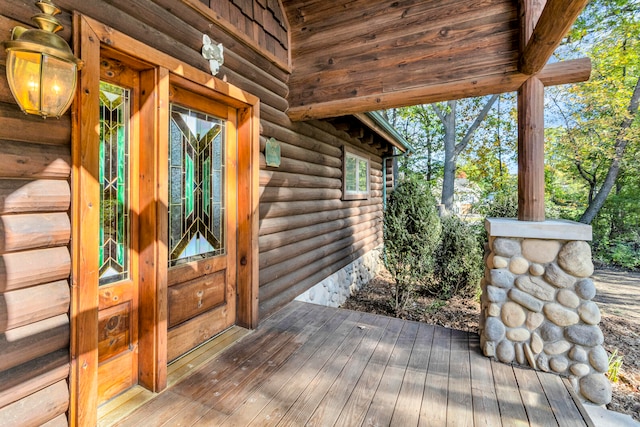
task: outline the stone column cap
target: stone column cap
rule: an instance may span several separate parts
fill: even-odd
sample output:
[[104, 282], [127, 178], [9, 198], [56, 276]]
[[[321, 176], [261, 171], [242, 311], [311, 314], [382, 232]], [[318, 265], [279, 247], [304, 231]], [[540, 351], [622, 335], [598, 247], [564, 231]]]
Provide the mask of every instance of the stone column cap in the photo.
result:
[[590, 225], [568, 220], [556, 219], [538, 222], [528, 221], [521, 221], [511, 218], [486, 218], [485, 223], [485, 227], [490, 237], [512, 237], [544, 239], [569, 240], [592, 241], [592, 228]]

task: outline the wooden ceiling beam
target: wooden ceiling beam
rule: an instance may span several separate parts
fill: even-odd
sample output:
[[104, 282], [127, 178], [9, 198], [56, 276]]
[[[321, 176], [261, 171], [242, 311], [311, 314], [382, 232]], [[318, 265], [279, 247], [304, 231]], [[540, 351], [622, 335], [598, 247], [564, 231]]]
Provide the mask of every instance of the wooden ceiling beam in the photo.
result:
[[[528, 41], [522, 47], [522, 53], [519, 64], [519, 69], [523, 74], [532, 75], [541, 71], [559, 44], [589, 0], [547, 0]], [[521, 20], [527, 19], [527, 14], [520, 11]], [[531, 22], [521, 23], [521, 27], [530, 25]], [[535, 3], [532, 0], [520, 3]]]
[[[365, 95], [356, 97], [335, 99], [311, 104], [298, 106], [292, 105], [287, 112], [291, 120], [296, 121], [324, 118], [356, 114], [376, 110], [405, 106], [417, 105], [463, 98], [516, 91], [530, 76], [520, 73], [508, 74], [492, 75], [480, 78], [469, 78], [464, 80], [441, 84], [420, 86], [409, 89]], [[591, 72], [591, 62], [589, 57], [546, 65], [538, 75], [539, 80], [546, 86], [562, 84], [575, 83], [588, 80]]]
[[547, 64], [536, 76], [543, 84], [546, 87], [558, 85], [583, 82], [589, 80], [591, 72], [591, 59], [587, 57], [582, 58], [554, 63]]

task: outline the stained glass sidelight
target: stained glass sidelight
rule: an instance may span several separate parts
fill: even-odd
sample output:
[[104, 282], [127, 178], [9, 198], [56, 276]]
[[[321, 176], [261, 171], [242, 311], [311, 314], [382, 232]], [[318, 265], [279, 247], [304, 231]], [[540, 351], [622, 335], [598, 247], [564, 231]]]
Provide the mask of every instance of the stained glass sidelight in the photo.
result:
[[225, 253], [224, 237], [225, 231], [224, 172], [224, 120], [196, 111], [172, 104], [171, 111], [169, 154], [169, 264], [173, 266], [179, 264]]
[[129, 278], [129, 246], [130, 234], [129, 195], [128, 191], [129, 183], [129, 90], [109, 83], [100, 82], [100, 136], [99, 153], [100, 161], [99, 178], [101, 195], [100, 204], [100, 214], [99, 283], [102, 285]]

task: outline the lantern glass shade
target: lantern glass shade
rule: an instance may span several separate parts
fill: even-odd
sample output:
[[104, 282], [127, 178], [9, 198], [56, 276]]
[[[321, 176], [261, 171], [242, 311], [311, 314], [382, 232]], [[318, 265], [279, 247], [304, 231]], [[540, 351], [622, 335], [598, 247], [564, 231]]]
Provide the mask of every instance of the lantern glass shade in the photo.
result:
[[76, 87], [77, 67], [76, 63], [43, 53], [26, 50], [10, 49], [7, 52], [7, 78], [14, 97], [23, 111], [30, 114], [40, 115], [44, 117], [60, 117], [68, 108], [72, 102]]

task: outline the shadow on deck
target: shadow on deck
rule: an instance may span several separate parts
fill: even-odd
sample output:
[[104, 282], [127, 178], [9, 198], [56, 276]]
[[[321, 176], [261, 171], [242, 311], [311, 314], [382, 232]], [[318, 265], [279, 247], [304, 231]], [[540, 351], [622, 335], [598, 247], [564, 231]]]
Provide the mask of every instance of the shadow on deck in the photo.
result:
[[178, 380], [162, 393], [141, 398], [131, 413], [132, 398], [119, 407], [111, 402], [111, 413], [101, 408], [101, 425], [143, 426], [268, 426], [272, 425], [293, 426], [313, 425], [334, 426], [415, 426], [419, 425], [512, 426], [524, 425], [549, 426], [584, 426], [592, 423], [570, 390], [570, 385], [560, 377], [494, 362], [480, 354], [478, 335], [436, 326], [345, 310], [294, 302], [264, 321], [257, 330], [246, 335]]

